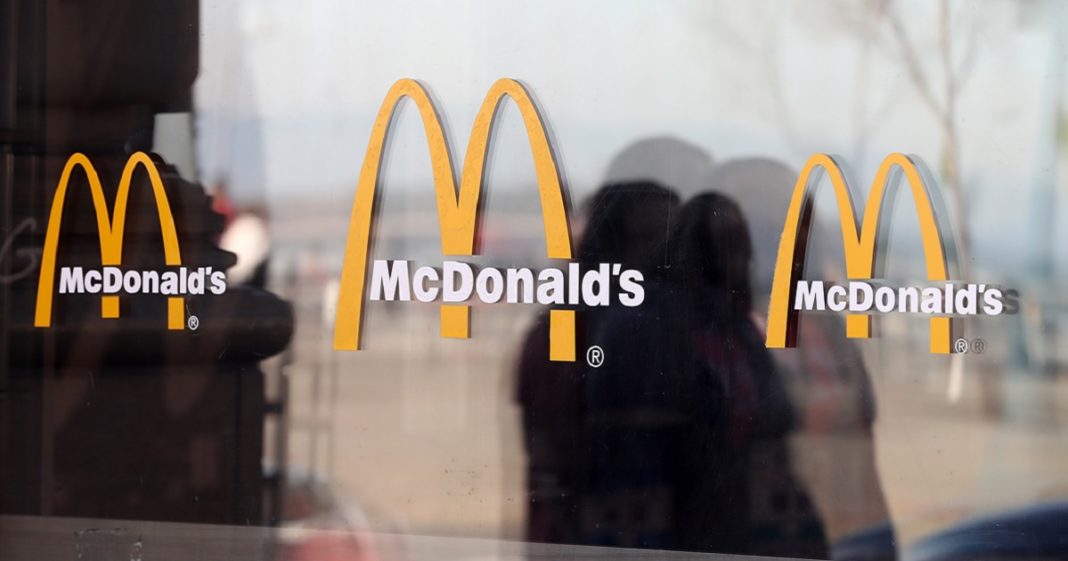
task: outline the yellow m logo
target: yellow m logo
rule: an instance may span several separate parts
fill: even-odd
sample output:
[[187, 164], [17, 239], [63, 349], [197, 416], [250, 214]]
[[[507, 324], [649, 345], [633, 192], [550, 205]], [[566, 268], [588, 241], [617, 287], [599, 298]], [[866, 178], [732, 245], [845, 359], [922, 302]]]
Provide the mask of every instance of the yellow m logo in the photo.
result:
[[[439, 117], [425, 89], [415, 80], [401, 79], [393, 85], [382, 104], [375, 121], [359, 177], [346, 242], [335, 325], [334, 348], [340, 350], [357, 350], [359, 345], [370, 237], [379, 171], [387, 133], [396, 107], [403, 98], [409, 98], [415, 103], [424, 128], [432, 167], [443, 255], [470, 256], [474, 254], [482, 184], [491, 128], [500, 102], [507, 96], [515, 102], [523, 119], [535, 167], [545, 233], [547, 256], [553, 259], [571, 259], [571, 241], [560, 180], [553, 154], [541, 119], [528, 92], [516, 80], [500, 79], [489, 90], [476, 116], [469, 138], [458, 189], [451, 160]], [[575, 361], [575, 313], [570, 310], [551, 310], [550, 315], [550, 361]], [[441, 336], [449, 338], [469, 338], [469, 305], [442, 304], [441, 309]]]
[[[802, 170], [795, 185], [783, 230], [776, 261], [768, 317], [767, 348], [792, 347], [796, 345], [798, 312], [794, 308], [796, 282], [803, 272], [808, 226], [812, 210], [812, 191], [821, 178], [821, 171], [826, 173], [834, 190], [844, 247], [847, 276], [851, 279], [872, 279], [876, 272], [876, 255], [880, 216], [887, 193], [899, 172], [910, 187], [920, 228], [928, 279], [934, 281], [948, 280], [945, 250], [927, 186], [917, 162], [904, 154], [894, 153], [883, 160], [873, 181], [859, 233], [854, 205], [848, 183], [838, 163], [829, 155], [817, 154], [811, 157]], [[930, 352], [944, 354], [950, 353], [951, 325], [949, 317], [931, 318]], [[868, 338], [870, 334], [870, 315], [849, 315], [846, 319], [846, 330], [848, 338]]]
[[[97, 222], [102, 266], [121, 266], [124, 230], [129, 192], [133, 176], [138, 166], [143, 166], [149, 177], [155, 200], [163, 238], [165, 262], [170, 266], [181, 265], [180, 249], [172, 213], [159, 172], [149, 156], [141, 151], [130, 156], [123, 170], [117, 192], [113, 213], [109, 213], [103, 189], [98, 174], [90, 161], [84, 154], [76, 153], [69, 158], [63, 169], [52, 203], [45, 239], [38, 285], [34, 324], [37, 328], [51, 326], [52, 305], [57, 252], [66, 193], [75, 168], [81, 168], [88, 181]], [[184, 299], [180, 297], [168, 297], [168, 330], [182, 330], [184, 325]], [[117, 318], [120, 314], [118, 295], [101, 296], [101, 317], [106, 318]]]

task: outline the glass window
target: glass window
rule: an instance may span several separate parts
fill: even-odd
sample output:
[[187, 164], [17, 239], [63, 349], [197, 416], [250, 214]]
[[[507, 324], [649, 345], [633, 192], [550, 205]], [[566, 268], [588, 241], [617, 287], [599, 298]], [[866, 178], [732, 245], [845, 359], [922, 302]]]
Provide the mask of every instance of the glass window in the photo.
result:
[[1065, 272], [1066, 150], [1066, 7], [1054, 1], [593, 1], [394, 3], [185, 0], [0, 1], [0, 559], [154, 560], [159, 559], [366, 559], [667, 558], [684, 551], [709, 560], [749, 555], [809, 559], [1047, 559], [1067, 557], [1068, 446]]

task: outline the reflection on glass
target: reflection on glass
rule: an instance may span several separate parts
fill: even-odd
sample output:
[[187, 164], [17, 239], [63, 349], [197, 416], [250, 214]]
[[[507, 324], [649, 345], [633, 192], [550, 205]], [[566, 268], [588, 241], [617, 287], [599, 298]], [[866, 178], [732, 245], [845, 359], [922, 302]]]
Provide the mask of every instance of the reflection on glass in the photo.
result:
[[[34, 558], [159, 557], [225, 542], [254, 559], [563, 557], [661, 549], [843, 559], [1065, 558], [1065, 410], [1066, 256], [1057, 242], [1065, 238], [1065, 7], [1056, 2], [776, 2], [683, 0], [656, 7], [605, 1], [356, 3], [330, 0], [307, 6], [275, 1], [0, 0], [0, 558], [19, 558], [30, 541], [43, 547]], [[441, 339], [439, 302], [367, 302], [364, 350], [338, 353], [331, 347], [349, 210], [377, 110], [390, 85], [405, 76], [421, 81], [434, 101], [458, 173], [480, 100], [499, 77], [521, 81], [541, 115], [564, 187], [576, 261], [585, 267], [614, 262], [643, 273], [641, 305], [553, 306], [578, 312], [575, 362], [548, 361], [549, 310], [539, 305], [471, 302], [471, 338]], [[961, 321], [960, 354], [928, 353], [928, 317], [877, 313], [871, 339], [849, 339], [840, 313], [801, 313], [797, 348], [768, 350], [763, 339], [776, 252], [798, 170], [814, 152], [836, 155], [853, 179], [858, 216], [876, 167], [891, 152], [913, 153], [928, 164], [945, 205], [937, 219], [952, 232], [950, 278], [1014, 292], [1011, 312]], [[116, 318], [100, 294], [55, 294], [50, 328], [33, 326], [50, 210], [64, 164], [77, 151], [93, 162], [111, 222], [123, 168], [133, 153], [146, 152], [157, 170], [173, 214], [183, 266], [227, 271], [225, 294], [186, 297], [179, 309], [184, 329], [168, 329], [169, 301], [161, 294], [121, 295]], [[521, 113], [505, 103], [497, 111], [487, 154], [479, 254], [464, 261], [481, 268], [567, 267], [546, 255], [537, 179]], [[441, 268], [444, 258], [425, 131], [410, 102], [401, 102], [385, 148], [371, 257]], [[130, 184], [121, 267], [166, 271], [164, 233], [148, 173], [141, 168]], [[100, 219], [84, 172], [72, 173], [58, 240], [57, 267], [101, 268]], [[884, 285], [927, 282], [919, 226], [908, 191], [887, 204]], [[829, 283], [846, 283], [837, 201], [825, 180], [816, 188], [804, 277]]]

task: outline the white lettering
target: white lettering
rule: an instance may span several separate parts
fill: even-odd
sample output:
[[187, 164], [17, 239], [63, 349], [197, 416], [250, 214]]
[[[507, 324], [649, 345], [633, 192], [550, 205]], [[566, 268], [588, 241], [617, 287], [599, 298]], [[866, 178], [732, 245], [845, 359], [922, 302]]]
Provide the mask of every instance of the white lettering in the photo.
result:
[[395, 300], [408, 301], [411, 299], [408, 270], [408, 262], [401, 260], [391, 261], [375, 260], [373, 264], [371, 283], [370, 299], [374, 301], [383, 300], [391, 301]]

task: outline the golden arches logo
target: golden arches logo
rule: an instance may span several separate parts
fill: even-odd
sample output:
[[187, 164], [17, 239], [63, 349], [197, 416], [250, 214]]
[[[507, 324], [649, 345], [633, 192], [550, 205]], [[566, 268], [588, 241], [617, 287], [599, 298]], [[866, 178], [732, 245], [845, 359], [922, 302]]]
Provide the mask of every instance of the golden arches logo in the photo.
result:
[[[769, 310], [766, 345], [770, 348], [792, 347], [796, 345], [798, 312], [794, 308], [796, 282], [803, 272], [805, 250], [807, 243], [807, 223], [811, 218], [813, 190], [824, 172], [832, 185], [839, 213], [847, 276], [852, 280], [871, 279], [876, 273], [876, 254], [880, 219], [888, 191], [896, 183], [899, 172], [910, 188], [920, 228], [928, 279], [934, 281], [948, 281], [948, 266], [942, 237], [920, 163], [909, 156], [894, 152], [883, 160], [872, 183], [859, 232], [853, 200], [847, 180], [838, 162], [826, 154], [816, 154], [809, 159], [802, 170], [795, 185], [783, 229], [776, 261]], [[951, 344], [951, 322], [949, 317], [931, 317], [930, 352], [942, 354], [950, 353]], [[871, 333], [870, 315], [853, 314], [846, 317], [846, 332], [848, 338], [869, 338]]]
[[[414, 79], [401, 79], [392, 86], [382, 103], [374, 123], [358, 181], [346, 242], [335, 322], [334, 348], [338, 350], [359, 350], [369, 246], [379, 172], [387, 134], [397, 105], [406, 97], [414, 102], [424, 128], [433, 174], [443, 255], [472, 256], [474, 251], [485, 163], [491, 130], [499, 104], [508, 96], [518, 108], [524, 124], [534, 164], [541, 205], [547, 256], [552, 259], [571, 259], [571, 242], [560, 177], [543, 123], [529, 93], [518, 81], [503, 78], [494, 83], [485, 97], [472, 126], [457, 190], [452, 163], [439, 116], [426, 90]], [[575, 312], [571, 310], [550, 310], [550, 361], [575, 361]], [[469, 338], [470, 307], [466, 305], [442, 304], [441, 309], [441, 336], [448, 338]]]
[[[106, 199], [99, 176], [88, 157], [80, 153], [72, 154], [63, 168], [51, 206], [40, 268], [34, 323], [35, 327], [50, 327], [51, 321], [57, 253], [66, 193], [75, 169], [80, 168], [87, 179], [97, 222], [102, 266], [121, 266], [127, 206], [133, 175], [139, 166], [143, 167], [149, 178], [155, 201], [163, 238], [165, 263], [170, 266], [181, 265], [181, 254], [173, 216], [159, 172], [151, 158], [143, 152], [136, 152], [128, 158], [121, 175], [113, 211], [109, 213]], [[180, 331], [184, 326], [184, 298], [169, 296], [167, 328]], [[115, 295], [101, 296], [101, 318], [118, 318], [120, 314], [119, 297]]]

